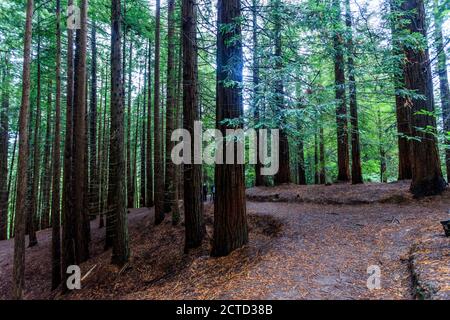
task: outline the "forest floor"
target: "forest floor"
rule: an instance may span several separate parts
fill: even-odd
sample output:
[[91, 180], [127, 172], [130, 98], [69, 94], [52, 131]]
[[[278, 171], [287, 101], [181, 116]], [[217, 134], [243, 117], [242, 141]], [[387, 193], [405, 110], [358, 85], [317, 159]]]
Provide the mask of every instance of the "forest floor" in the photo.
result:
[[[94, 268], [82, 281], [82, 289], [73, 291], [64, 296], [50, 290], [50, 252], [51, 230], [38, 231], [39, 245], [26, 250], [25, 299], [379, 299], [450, 298], [450, 239], [444, 237], [440, 221], [448, 218], [450, 206], [450, 189], [442, 195], [421, 200], [413, 200], [408, 193], [408, 182], [387, 184], [367, 184], [363, 186], [340, 184], [329, 186], [298, 186], [290, 185], [274, 188], [255, 188], [247, 190], [250, 238], [249, 244], [226, 257], [218, 258], [209, 257], [213, 218], [213, 207], [210, 202], [205, 205], [207, 230], [207, 236], [202, 247], [184, 254], [183, 249], [184, 226], [172, 226], [169, 218], [161, 225], [153, 226], [153, 209], [132, 209], [129, 215], [129, 227], [131, 254], [130, 263], [120, 270], [109, 264], [111, 251], [103, 251], [104, 229], [98, 229], [96, 220], [91, 223], [92, 234], [91, 253], [92, 258], [81, 266], [83, 274]], [[0, 241], [0, 299], [10, 298], [11, 286], [13, 240]], [[381, 290], [368, 290], [368, 266], [380, 267]]]

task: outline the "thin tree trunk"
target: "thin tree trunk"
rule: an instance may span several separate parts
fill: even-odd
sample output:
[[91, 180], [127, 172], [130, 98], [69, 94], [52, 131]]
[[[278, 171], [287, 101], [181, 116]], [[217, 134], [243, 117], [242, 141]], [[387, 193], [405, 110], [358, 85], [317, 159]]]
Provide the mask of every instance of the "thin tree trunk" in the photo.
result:
[[[441, 193], [446, 187], [446, 183], [442, 176], [436, 136], [435, 137], [436, 122], [434, 116], [434, 102], [431, 69], [428, 49], [414, 48], [410, 46], [405, 46], [405, 53], [407, 61], [405, 68], [405, 79], [406, 89], [414, 91], [414, 96], [407, 97], [407, 104], [411, 109], [411, 125], [413, 136], [419, 138], [412, 141], [412, 181], [410, 189], [415, 197], [429, 196]], [[405, 15], [406, 20], [405, 31], [415, 34], [420, 33], [426, 40], [425, 11], [423, 0], [405, 0], [402, 4], [401, 8]], [[416, 96], [416, 94], [424, 95], [425, 100]], [[419, 112], [424, 110], [428, 112]]]
[[334, 49], [334, 66], [335, 78], [336, 110], [338, 157], [338, 174], [337, 181], [346, 182], [350, 181], [349, 162], [348, 124], [347, 117], [345, 82], [345, 70], [343, 49], [344, 43], [343, 37], [341, 31], [341, 15], [340, 0], [333, 0], [333, 8], [335, 17], [333, 41]]
[[[434, 0], [434, 16], [435, 28], [434, 33], [435, 47], [438, 57], [438, 65], [437, 63], [438, 70], [440, 89], [440, 97], [442, 109], [443, 125], [445, 133], [450, 132], [450, 93], [448, 76], [447, 65], [447, 60], [446, 53], [443, 42], [442, 26], [443, 20], [442, 13], [439, 7], [439, 0]], [[447, 182], [450, 182], [450, 139], [446, 139], [445, 143], [447, 146], [445, 150], [445, 157], [447, 178]]]
[[99, 215], [99, 179], [97, 161], [97, 56], [96, 33], [96, 25], [93, 20], [91, 31], [91, 67], [90, 98], [89, 119], [90, 123], [89, 128], [89, 164], [90, 168], [89, 183], [89, 212], [91, 216]]
[[121, 42], [121, 7], [120, 0], [112, 0], [111, 31], [111, 121], [110, 144], [110, 161], [109, 174], [110, 188], [108, 194], [108, 211], [113, 215], [114, 219], [115, 233], [113, 238], [112, 263], [120, 266], [125, 264], [129, 260], [128, 230], [126, 202], [125, 163], [123, 148], [124, 144], [124, 132], [123, 124], [124, 120], [123, 111], [122, 85]]
[[266, 184], [265, 178], [261, 173], [262, 164], [259, 155], [259, 133], [260, 111], [259, 107], [260, 99], [260, 69], [259, 53], [258, 30], [258, 23], [257, 19], [258, 9], [259, 0], [253, 0], [252, 5], [252, 27], [253, 49], [253, 95], [252, 104], [253, 110], [254, 120], [256, 127], [256, 146], [255, 151], [256, 155], [255, 174], [255, 186], [262, 186]]
[[319, 142], [317, 130], [315, 130], [314, 137], [314, 181], [315, 184], [320, 184], [320, 172], [319, 153]]
[[[241, 41], [236, 39], [241, 39], [241, 7], [240, 0], [218, 0], [217, 61], [217, 70], [216, 125], [226, 139], [226, 129], [230, 129], [229, 125], [223, 123], [223, 119], [240, 119], [243, 115], [242, 85], [243, 79], [242, 69], [243, 65], [243, 53]], [[234, 250], [243, 246], [248, 242], [248, 233], [246, 213], [245, 187], [244, 178], [244, 166], [235, 162], [237, 155], [237, 145], [235, 145], [233, 159], [224, 159], [229, 161], [233, 160], [234, 164], [215, 164], [215, 175], [216, 195], [214, 201], [214, 231], [211, 256], [225, 256]], [[222, 29], [224, 25], [234, 24], [233, 28]], [[225, 141], [220, 147], [225, 156]], [[242, 128], [244, 124], [240, 123], [236, 128]], [[228, 85], [230, 81], [234, 85]]]
[[320, 170], [319, 174], [320, 178], [320, 184], [326, 184], [326, 177], [325, 148], [324, 135], [324, 131], [322, 123], [323, 123], [321, 118], [320, 120], [319, 133], [319, 156]]
[[[194, 122], [199, 120], [198, 85], [197, 24], [197, 16], [198, 4], [193, 0], [182, 0], [182, 38], [183, 60], [183, 125], [184, 129], [188, 130], [192, 138], [194, 135]], [[184, 163], [183, 169], [184, 189], [183, 195], [184, 203], [185, 225], [185, 252], [192, 248], [200, 246], [205, 234], [205, 226], [203, 218], [202, 183], [202, 164], [194, 164], [193, 158], [195, 145], [191, 144], [191, 163]]]
[[282, 52], [282, 35], [281, 33], [282, 19], [280, 11], [281, 9], [281, 0], [272, 0], [274, 8], [273, 10], [275, 34], [274, 33], [275, 41], [275, 55], [276, 61], [277, 79], [275, 82], [275, 96], [276, 112], [280, 114], [280, 118], [279, 157], [279, 169], [274, 179], [275, 184], [278, 185], [291, 182], [290, 174], [289, 151], [289, 145], [286, 126], [286, 117], [284, 114], [285, 105], [284, 98], [284, 86], [282, 76], [283, 69]]
[[[132, 96], [132, 86], [131, 88], [132, 82], [132, 64], [133, 42], [131, 38], [130, 41], [129, 55], [128, 76], [127, 102], [127, 152], [126, 150], [127, 156], [127, 189], [127, 208], [134, 208], [134, 190], [132, 190], [133, 186], [131, 157], [132, 159], [131, 148], [131, 134], [132, 104], [131, 98]], [[126, 56], [123, 56], [124, 61]]]
[[350, 1], [346, 0], [345, 4], [346, 8], [346, 25], [348, 33], [347, 50], [348, 48], [348, 58], [347, 62], [349, 77], [349, 102], [350, 112], [351, 134], [351, 149], [352, 163], [351, 172], [352, 184], [359, 184], [363, 183], [363, 180], [361, 166], [361, 158], [358, 117], [357, 95], [354, 60], [354, 50], [352, 26], [352, 19], [350, 5]]
[[381, 112], [380, 108], [378, 108], [377, 113], [377, 119], [378, 139], [379, 147], [380, 169], [380, 182], [382, 183], [386, 183], [387, 181], [387, 172], [386, 153], [385, 148], [383, 142], [383, 132], [382, 125]]
[[60, 150], [61, 112], [60, 108], [61, 94], [61, 27], [60, 22], [61, 18], [61, 7], [60, 0], [56, 0], [56, 86], [55, 109], [55, 128], [54, 133], [53, 158], [53, 173], [52, 196], [51, 216], [52, 224], [52, 245], [51, 249], [52, 261], [52, 290], [56, 289], [61, 282], [61, 250], [60, 227], [60, 179], [61, 175], [60, 154]]
[[139, 129], [140, 107], [140, 101], [141, 83], [140, 79], [141, 79], [142, 70], [141, 65], [139, 68], [137, 98], [136, 96], [137, 104], [135, 122], [135, 127], [134, 142], [132, 154], [134, 155], [132, 157], [133, 161], [131, 170], [132, 181], [131, 192], [133, 195], [133, 209], [138, 203], [139, 198], [136, 197], [137, 191], [137, 162], [138, 154], [137, 149], [138, 145]]
[[48, 96], [47, 117], [47, 124], [44, 151], [43, 167], [41, 189], [42, 187], [42, 197], [41, 218], [41, 222], [40, 226], [42, 230], [50, 227], [50, 193], [52, 178], [51, 144], [52, 126], [52, 120], [51, 116], [52, 108], [52, 84], [49, 80]]
[[9, 71], [8, 60], [5, 56], [5, 66], [2, 73], [2, 97], [0, 113], [0, 240], [7, 240], [8, 222], [8, 207], [9, 201], [8, 178], [8, 160], [9, 120], [8, 116], [9, 108]]
[[28, 135], [27, 137], [30, 100], [30, 78], [31, 56], [32, 25], [33, 9], [33, 0], [27, 0], [26, 13], [26, 20], [24, 37], [24, 41], [22, 83], [22, 97], [19, 118], [19, 153], [17, 173], [16, 213], [15, 222], [14, 254], [13, 267], [13, 286], [12, 297], [15, 299], [21, 299], [23, 295], [25, 263], [25, 235], [26, 217], [25, 208], [27, 185], [27, 174], [28, 144]]
[[147, 106], [147, 81], [148, 75], [147, 70], [148, 72], [147, 66], [149, 50], [149, 44], [147, 44], [145, 55], [144, 77], [143, 104], [142, 124], [141, 139], [140, 144], [141, 142], [140, 155], [141, 153], [140, 162], [140, 192], [139, 207], [146, 207], [146, 176], [147, 178], [146, 171], [146, 155], [147, 157], [146, 148], [146, 136], [147, 124], [146, 126], [147, 118], [146, 110]]
[[154, 85], [154, 160], [154, 172], [158, 173], [155, 177], [155, 191], [154, 195], [155, 207], [155, 224], [158, 225], [163, 221], [165, 216], [164, 209], [164, 168], [163, 157], [162, 134], [162, 121], [160, 103], [160, 24], [160, 0], [156, 0], [156, 15], [155, 38], [155, 57], [154, 78], [155, 76]]
[[38, 243], [36, 235], [38, 212], [38, 195], [39, 183], [40, 153], [40, 148], [41, 102], [41, 69], [40, 54], [41, 50], [40, 21], [40, 16], [38, 11], [37, 16], [38, 39], [37, 50], [37, 83], [36, 107], [36, 111], [34, 127], [33, 157], [32, 172], [32, 177], [30, 201], [27, 224], [28, 222], [29, 247], [33, 247]]
[[153, 177], [153, 165], [152, 142], [152, 101], [151, 72], [151, 45], [149, 42], [148, 67], [148, 88], [147, 111], [147, 133], [146, 164], [147, 169], [146, 182], [147, 186], [146, 191], [147, 192], [146, 199], [146, 207], [153, 207], [154, 203], [153, 186], [154, 186]]
[[[14, 235], [14, 225], [15, 209], [14, 211], [15, 205], [15, 194], [16, 186], [16, 174], [13, 178], [14, 166], [16, 157], [16, 153], [17, 143], [18, 137], [16, 136], [14, 140], [12, 156], [9, 173], [8, 183], [7, 190], [8, 195], [12, 195], [10, 201], [12, 204], [11, 213], [9, 221], [9, 238], [12, 238]], [[14, 192], [11, 192], [12, 182], [14, 179]]]

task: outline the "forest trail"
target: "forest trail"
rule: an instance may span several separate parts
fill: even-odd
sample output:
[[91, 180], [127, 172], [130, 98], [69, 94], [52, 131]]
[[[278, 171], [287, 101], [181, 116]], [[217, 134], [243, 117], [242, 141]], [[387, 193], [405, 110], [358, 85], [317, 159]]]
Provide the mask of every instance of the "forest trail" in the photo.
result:
[[[96, 229], [96, 222], [92, 223], [93, 236], [92, 259], [82, 265], [83, 274], [95, 264], [96, 268], [83, 284], [83, 289], [72, 293], [63, 298], [75, 299], [306, 299], [413, 299], [412, 283], [408, 263], [410, 249], [420, 236], [423, 229], [430, 229], [438, 233], [442, 232], [439, 221], [446, 217], [450, 202], [450, 192], [446, 191], [444, 195], [420, 201], [410, 200], [407, 204], [382, 203], [343, 205], [302, 202], [247, 202], [250, 231], [250, 241], [248, 245], [223, 258], [210, 258], [208, 241], [199, 249], [183, 255], [183, 226], [172, 227], [169, 219], [162, 226], [153, 227], [152, 210], [136, 209], [129, 215], [132, 257], [130, 265], [121, 270], [109, 265], [110, 251], [102, 252], [103, 229]], [[39, 246], [27, 250], [27, 262], [25, 298], [61, 298], [49, 293], [50, 261], [50, 229], [38, 233]], [[9, 293], [13, 241], [1, 241], [0, 246], [0, 298], [6, 298]], [[370, 291], [366, 284], [368, 278], [367, 267], [375, 264], [381, 268], [381, 289]], [[207, 239], [211, 240], [212, 204], [206, 203]], [[337, 189], [325, 187], [313, 187], [329, 193], [330, 198], [336, 196]], [[342, 185], [337, 187], [343, 190], [351, 186]]]

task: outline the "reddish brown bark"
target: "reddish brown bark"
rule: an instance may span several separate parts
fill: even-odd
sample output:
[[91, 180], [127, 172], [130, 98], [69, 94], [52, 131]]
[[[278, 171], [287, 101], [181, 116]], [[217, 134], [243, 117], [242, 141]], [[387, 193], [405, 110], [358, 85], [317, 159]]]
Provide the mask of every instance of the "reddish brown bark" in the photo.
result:
[[75, 253], [77, 264], [86, 261], [89, 257], [89, 224], [87, 202], [87, 195], [88, 191], [86, 183], [87, 182], [86, 157], [87, 153], [86, 128], [86, 62], [87, 40], [87, 0], [82, 0], [80, 4], [80, 28], [76, 33], [76, 42], [74, 80], [73, 113], [73, 178], [72, 176], [73, 207], [75, 218], [76, 237], [75, 246]]
[[274, 179], [274, 183], [278, 185], [291, 182], [290, 172], [289, 151], [289, 144], [286, 126], [286, 117], [284, 113], [285, 107], [286, 109], [284, 98], [283, 70], [282, 51], [282, 39], [281, 28], [282, 24], [281, 9], [281, 0], [273, 0], [274, 9], [273, 14], [275, 34], [275, 55], [276, 61], [277, 79], [275, 82], [275, 98], [276, 112], [280, 114], [279, 127], [280, 125], [279, 146], [279, 170]]
[[[218, 25], [217, 40], [217, 86], [216, 109], [216, 126], [222, 133], [225, 138], [228, 126], [222, 121], [226, 119], [237, 119], [243, 116], [242, 85], [243, 79], [242, 73], [243, 63], [243, 55], [241, 39], [241, 28], [239, 19], [241, 18], [241, 5], [239, 0], [218, 0]], [[212, 256], [224, 256], [248, 242], [248, 230], [247, 226], [244, 175], [244, 166], [235, 163], [237, 149], [235, 145], [234, 164], [215, 164], [215, 176], [216, 194], [214, 204], [214, 230]], [[221, 32], [223, 25], [235, 24], [233, 28], [227, 28]], [[225, 154], [225, 143], [222, 142], [223, 154]], [[235, 85], [229, 85], [230, 80]], [[241, 123], [238, 127], [242, 127]]]
[[124, 114], [122, 82], [121, 31], [121, 9], [120, 0], [112, 0], [111, 17], [111, 120], [110, 143], [109, 185], [108, 196], [108, 212], [113, 216], [114, 222], [114, 234], [113, 238], [112, 263], [120, 266], [126, 263], [129, 259], [128, 228], [126, 202], [125, 163], [123, 145], [124, 147]]
[[[196, 28], [197, 26], [197, 5], [195, 0], [182, 0], [182, 37], [183, 59], [183, 125], [184, 129], [188, 130], [191, 136], [194, 137], [194, 121], [199, 120], [198, 85], [198, 73]], [[184, 164], [184, 190], [183, 194], [184, 198], [185, 230], [185, 251], [200, 246], [205, 234], [205, 225], [203, 219], [202, 182], [202, 166], [193, 162], [194, 146], [192, 143], [191, 150], [191, 164], [187, 163]]]
[[8, 115], [9, 109], [9, 63], [7, 58], [5, 58], [5, 65], [2, 71], [2, 94], [0, 110], [0, 240], [7, 240], [8, 222], [8, 205], [9, 201], [8, 180], [8, 159], [9, 119]]
[[[405, 67], [405, 88], [414, 92], [414, 96], [407, 97], [406, 103], [411, 109], [411, 126], [413, 136], [419, 138], [412, 141], [412, 176], [411, 191], [415, 197], [429, 196], [441, 193], [445, 189], [446, 184], [442, 176], [436, 136], [435, 137], [436, 123], [434, 116], [434, 103], [432, 77], [428, 49], [424, 48], [415, 48], [411, 46], [405, 46], [405, 54], [407, 61]], [[401, 9], [405, 16], [407, 23], [403, 26], [407, 32], [421, 34], [426, 40], [426, 18], [424, 4], [423, 0], [406, 0], [401, 4]], [[426, 100], [416, 96], [416, 94], [422, 95]]]
[[26, 217], [25, 208], [27, 185], [27, 176], [28, 142], [28, 135], [27, 137], [29, 115], [30, 99], [30, 78], [31, 56], [32, 25], [33, 7], [33, 0], [27, 0], [26, 13], [26, 20], [24, 37], [24, 41], [22, 83], [22, 97], [19, 118], [19, 154], [17, 172], [16, 212], [15, 223], [14, 251], [13, 270], [13, 288], [12, 297], [15, 299], [21, 299], [24, 285], [25, 257], [25, 235]]
[[338, 175], [337, 180], [341, 182], [346, 182], [350, 181], [349, 161], [348, 121], [347, 116], [345, 81], [345, 69], [343, 49], [344, 43], [342, 35], [340, 0], [333, 0], [334, 22], [334, 33], [333, 37], [334, 55], [335, 92], [336, 104], [337, 141]]
[[[434, 31], [435, 47], [438, 57], [438, 65], [437, 63], [439, 79], [440, 97], [442, 109], [442, 114], [444, 130], [446, 134], [450, 131], [450, 93], [448, 76], [447, 65], [447, 59], [444, 45], [442, 29], [443, 19], [443, 13], [444, 9], [440, 9], [438, 0], [434, 0], [434, 19], [435, 29]], [[450, 139], [446, 139], [445, 143], [446, 143], [445, 157], [447, 177], [447, 182], [450, 182]]]
[[354, 48], [352, 26], [352, 19], [350, 7], [350, 1], [346, 0], [345, 4], [346, 8], [346, 23], [348, 35], [347, 45], [348, 57], [347, 62], [349, 77], [348, 85], [349, 89], [349, 102], [350, 112], [351, 134], [351, 157], [352, 161], [351, 172], [351, 178], [352, 184], [359, 184], [363, 183], [363, 180], [361, 166], [361, 156], [359, 132], [358, 116], [357, 95], [354, 56]]
[[155, 191], [154, 195], [155, 207], [155, 224], [159, 224], [163, 221], [165, 216], [164, 209], [164, 183], [163, 156], [161, 112], [160, 105], [160, 0], [156, 0], [156, 15], [155, 40], [154, 83], [154, 133], [153, 137], [154, 141], [154, 172], [159, 174], [155, 174]]
[[55, 108], [55, 124], [53, 148], [53, 172], [52, 195], [51, 215], [52, 227], [52, 244], [51, 248], [52, 262], [52, 282], [51, 284], [52, 290], [56, 289], [59, 285], [61, 281], [61, 250], [60, 227], [60, 181], [61, 175], [60, 152], [60, 148], [61, 112], [60, 108], [61, 98], [61, 14], [61, 5], [60, 0], [56, 0], [56, 5], [56, 85]]

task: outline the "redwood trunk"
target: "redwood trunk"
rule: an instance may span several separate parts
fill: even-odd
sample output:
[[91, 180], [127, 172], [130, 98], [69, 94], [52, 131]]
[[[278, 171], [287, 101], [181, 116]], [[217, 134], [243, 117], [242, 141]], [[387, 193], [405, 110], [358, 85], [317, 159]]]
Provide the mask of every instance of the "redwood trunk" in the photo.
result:
[[76, 33], [75, 71], [74, 76], [73, 117], [73, 177], [72, 175], [73, 208], [75, 217], [76, 235], [75, 248], [76, 260], [78, 264], [85, 261], [89, 258], [89, 229], [88, 208], [85, 207], [87, 194], [86, 159], [87, 152], [86, 137], [86, 60], [87, 38], [87, 0], [82, 0], [80, 8], [80, 23], [81, 27]]
[[167, 78], [166, 120], [166, 127], [165, 144], [166, 148], [165, 159], [165, 188], [164, 207], [165, 213], [172, 213], [172, 224], [177, 225], [180, 219], [178, 205], [176, 189], [176, 174], [175, 165], [171, 158], [171, 151], [173, 148], [174, 144], [171, 140], [171, 136], [174, 129], [175, 123], [176, 95], [177, 75], [174, 62], [175, 50], [175, 25], [174, 21], [175, 7], [175, 0], [168, 0], [168, 33]]
[[397, 1], [391, 0], [390, 5], [394, 17], [391, 23], [393, 54], [396, 60], [394, 67], [394, 80], [395, 94], [396, 114], [398, 138], [399, 165], [398, 170], [398, 180], [407, 180], [412, 178], [412, 174], [411, 159], [412, 155], [411, 142], [408, 138], [412, 136], [411, 127], [411, 109], [407, 106], [405, 94], [401, 91], [405, 89], [404, 66], [405, 57], [399, 35], [400, 22], [396, 18], [399, 9]]
[[354, 49], [352, 27], [352, 18], [350, 8], [350, 1], [346, 0], [346, 23], [348, 34], [347, 48], [348, 50], [348, 58], [347, 62], [349, 77], [349, 81], [348, 85], [349, 89], [349, 102], [350, 112], [351, 134], [351, 153], [352, 161], [351, 174], [352, 184], [362, 184], [363, 180], [361, 166], [360, 144], [357, 99], [357, 92], [355, 76], [354, 55]]
[[146, 184], [147, 185], [146, 192], [147, 192], [146, 199], [146, 207], [153, 207], [154, 203], [154, 191], [153, 170], [152, 137], [152, 97], [151, 74], [151, 44], [149, 43], [148, 68], [148, 94], [147, 105], [147, 133], [146, 164], [147, 169]]
[[160, 0], [156, 0], [156, 15], [155, 38], [155, 57], [154, 78], [155, 76], [154, 85], [154, 160], [154, 165], [155, 179], [155, 192], [154, 196], [155, 204], [155, 224], [158, 225], [163, 221], [165, 216], [164, 209], [164, 170], [163, 157], [162, 134], [162, 130], [160, 102]]
[[61, 92], [61, 27], [60, 23], [61, 17], [61, 7], [60, 0], [56, 0], [56, 85], [55, 108], [55, 125], [53, 151], [53, 172], [52, 195], [51, 215], [52, 229], [52, 245], [51, 249], [52, 261], [52, 290], [56, 289], [59, 285], [61, 281], [61, 250], [60, 227], [60, 180], [61, 176], [60, 153], [60, 148], [61, 112], [60, 108]]
[[[445, 133], [450, 132], [450, 93], [447, 66], [446, 52], [444, 47], [442, 29], [443, 18], [441, 10], [439, 8], [439, 0], [434, 0], [434, 16], [435, 28], [434, 33], [435, 43], [435, 47], [438, 57], [438, 65], [437, 63], [438, 70], [440, 89], [440, 97], [442, 109], [443, 125]], [[445, 152], [445, 157], [447, 177], [447, 182], [450, 182], [450, 139], [446, 139], [445, 143], [447, 146]]]
[[[222, 121], [226, 119], [235, 120], [243, 116], [243, 102], [241, 85], [243, 80], [242, 70], [243, 66], [243, 55], [241, 39], [241, 28], [239, 19], [241, 18], [241, 5], [239, 0], [218, 0], [217, 61], [217, 71], [216, 126], [225, 138], [225, 130], [230, 127]], [[215, 177], [216, 193], [214, 201], [214, 230], [212, 256], [225, 256], [234, 250], [243, 246], [248, 242], [248, 232], [246, 214], [246, 208], [244, 174], [244, 166], [235, 162], [237, 149], [235, 145], [233, 164], [215, 164]], [[223, 25], [235, 24], [233, 28], [227, 28], [222, 32]], [[225, 156], [225, 143], [222, 143], [223, 152]], [[230, 81], [234, 85], [228, 85]], [[236, 127], [242, 127], [241, 123]]]
[[121, 30], [121, 9], [120, 0], [112, 0], [111, 17], [111, 120], [110, 143], [109, 189], [108, 198], [108, 210], [114, 218], [114, 231], [112, 257], [112, 263], [120, 266], [126, 263], [129, 258], [128, 233], [127, 213], [126, 204], [125, 163], [123, 145], [124, 147], [124, 113], [122, 83]]
[[275, 51], [277, 78], [275, 82], [275, 98], [276, 112], [279, 113], [280, 118], [279, 128], [280, 126], [279, 145], [279, 170], [274, 179], [275, 184], [278, 185], [292, 182], [291, 181], [290, 174], [289, 151], [289, 145], [286, 126], [286, 116], [284, 115], [285, 107], [284, 94], [283, 73], [282, 50], [282, 40], [281, 29], [282, 23], [280, 9], [281, 11], [281, 0], [274, 0], [274, 10], [273, 15], [275, 26]]
[[[434, 103], [432, 77], [428, 49], [414, 48], [410, 46], [405, 46], [405, 53], [407, 61], [405, 68], [405, 79], [406, 89], [414, 91], [414, 96], [407, 97], [407, 104], [411, 109], [411, 126], [413, 136], [419, 138], [412, 141], [412, 181], [410, 189], [415, 197], [429, 196], [441, 193], [445, 189], [446, 184], [442, 176], [436, 136], [435, 137], [436, 126], [436, 122], [432, 113], [434, 113]], [[414, 33], [419, 33], [426, 39], [426, 20], [424, 4], [423, 0], [407, 0], [402, 3], [401, 8], [405, 15], [407, 23], [404, 30]], [[421, 94], [426, 99], [418, 98], [415, 94]], [[419, 112], [425, 110], [426, 112]]]
[[9, 86], [8, 61], [6, 58], [2, 76], [2, 97], [0, 113], [0, 240], [7, 240], [8, 220], [8, 202], [9, 198], [8, 185], [8, 142], [9, 136], [8, 132], [9, 128], [8, 124], [9, 120], [8, 116], [9, 108]]
[[261, 174], [262, 163], [259, 157], [259, 141], [260, 113], [259, 99], [260, 91], [260, 60], [259, 56], [258, 27], [258, 21], [257, 17], [258, 11], [258, 0], [253, 0], [252, 7], [252, 26], [253, 48], [253, 104], [254, 120], [256, 132], [256, 142], [255, 151], [256, 155], [255, 174], [255, 186], [262, 186], [266, 184], [265, 180], [265, 176]]
[[33, 0], [28, 0], [26, 8], [26, 20], [24, 37], [24, 41], [22, 83], [22, 96], [19, 117], [19, 152], [17, 172], [16, 212], [15, 223], [14, 251], [13, 268], [13, 286], [12, 297], [15, 299], [21, 299], [24, 285], [25, 257], [25, 244], [26, 208], [27, 176], [27, 161], [29, 152], [27, 131], [28, 127], [30, 100], [30, 78], [31, 56], [32, 25], [33, 7]]
[[341, 17], [340, 0], [333, 0], [333, 7], [335, 18], [333, 42], [334, 48], [334, 62], [335, 84], [336, 112], [337, 134], [337, 146], [338, 168], [338, 175], [337, 180], [341, 182], [346, 182], [350, 181], [349, 162], [348, 126], [346, 100], [344, 57], [343, 50], [344, 42], [343, 37], [340, 31], [341, 27]]
[[[194, 137], [194, 122], [199, 120], [198, 83], [197, 38], [197, 5], [195, 0], [182, 0], [182, 37], [183, 59], [183, 125], [184, 129], [188, 130], [191, 136]], [[194, 143], [191, 146], [191, 163], [184, 163], [184, 190], [183, 194], [184, 200], [185, 228], [185, 251], [200, 246], [205, 234], [205, 225], [203, 220], [202, 181], [202, 165], [193, 163], [194, 147]]]

